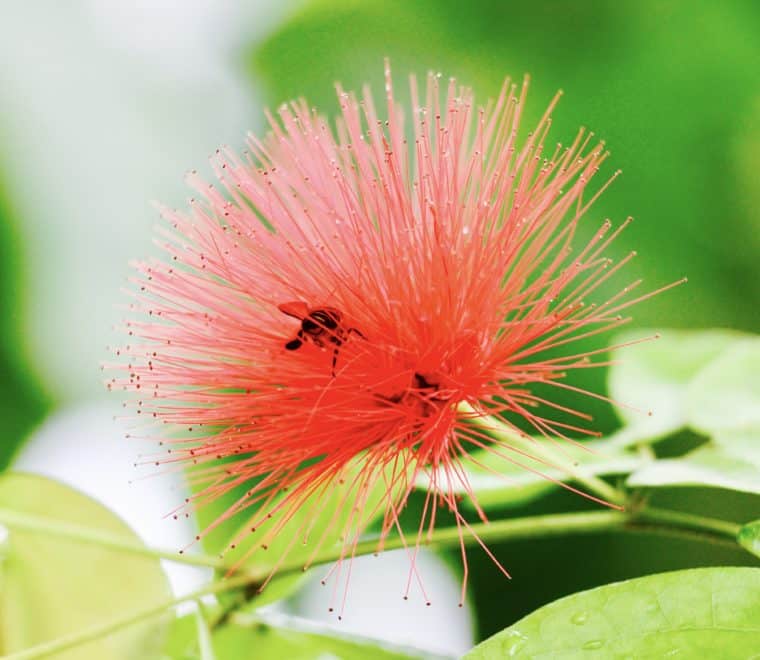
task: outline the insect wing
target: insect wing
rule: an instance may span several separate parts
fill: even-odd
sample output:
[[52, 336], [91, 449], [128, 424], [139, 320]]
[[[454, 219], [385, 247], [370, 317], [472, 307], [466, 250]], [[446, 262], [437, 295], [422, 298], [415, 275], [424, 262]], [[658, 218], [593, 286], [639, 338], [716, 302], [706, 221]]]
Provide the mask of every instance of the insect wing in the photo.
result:
[[292, 302], [283, 303], [278, 305], [278, 309], [285, 314], [300, 320], [302, 320], [309, 315], [309, 308], [306, 303], [299, 301], [294, 301]]

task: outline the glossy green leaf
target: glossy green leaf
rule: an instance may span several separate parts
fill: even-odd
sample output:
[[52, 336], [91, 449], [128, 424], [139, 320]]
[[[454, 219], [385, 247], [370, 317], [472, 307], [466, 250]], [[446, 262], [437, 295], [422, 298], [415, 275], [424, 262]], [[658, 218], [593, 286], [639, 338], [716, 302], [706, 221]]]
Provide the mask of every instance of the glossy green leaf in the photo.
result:
[[746, 524], [742, 527], [737, 535], [737, 540], [740, 545], [756, 556], [760, 558], [760, 519]]
[[[629, 426], [621, 430], [614, 438], [615, 443], [622, 446], [645, 440], [659, 439], [686, 426], [687, 420], [684, 399], [685, 388], [703, 367], [746, 335], [725, 330], [692, 331], [664, 330], [659, 339], [615, 350], [611, 358], [617, 363], [610, 370], [608, 380], [611, 398], [623, 405], [617, 409], [620, 416]], [[613, 343], [624, 344], [655, 335], [655, 331], [641, 330], [617, 336]]]
[[753, 338], [742, 341], [731, 347], [700, 371], [688, 388], [685, 394], [685, 406], [689, 424], [696, 429], [709, 434], [728, 429], [760, 429], [760, 338]]
[[[0, 594], [0, 652], [11, 653], [110, 621], [116, 617], [154, 605], [171, 597], [167, 580], [158, 560], [100, 546], [47, 535], [43, 532], [20, 531], [11, 527], [5, 547]], [[22, 474], [5, 474], [0, 479], [0, 506], [20, 514], [26, 513], [115, 535], [133, 543], [138, 539], [127, 525], [100, 504], [67, 486], [42, 477]], [[160, 619], [136, 624], [106, 637], [57, 655], [55, 658], [75, 660], [151, 657], [160, 641], [164, 623]]]
[[[497, 448], [498, 454], [487, 450], [477, 450], [470, 453], [470, 458], [462, 461], [469, 488], [475, 495], [480, 507], [489, 508], [519, 506], [542, 496], [550, 491], [561, 487], [558, 482], [573, 482], [572, 478], [566, 472], [520, 454], [511, 452], [506, 448]], [[585, 474], [598, 476], [629, 473], [640, 466], [642, 458], [631, 454], [627, 454], [603, 441], [586, 442], [584, 447], [561, 441], [554, 442], [543, 439], [534, 439], [538, 446], [545, 447], [561, 458], [574, 462], [578, 470]], [[418, 479], [418, 487], [423, 490], [430, 487], [429, 479], [424, 475]], [[461, 483], [453, 484], [456, 494], [467, 495], [469, 490]], [[442, 483], [447, 483], [445, 475], [441, 475]], [[472, 503], [467, 499], [465, 505]]]
[[665, 573], [607, 585], [568, 596], [541, 608], [476, 647], [464, 657], [470, 660], [493, 660], [509, 657], [570, 659], [577, 658], [752, 658], [758, 653], [760, 634], [760, 568], [718, 567]]

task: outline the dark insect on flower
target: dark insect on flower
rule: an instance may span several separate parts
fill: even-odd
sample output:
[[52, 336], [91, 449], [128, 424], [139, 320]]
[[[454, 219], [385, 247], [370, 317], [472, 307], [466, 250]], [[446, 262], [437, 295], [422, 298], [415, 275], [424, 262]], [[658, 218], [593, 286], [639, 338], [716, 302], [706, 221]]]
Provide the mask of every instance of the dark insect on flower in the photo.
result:
[[310, 341], [320, 347], [325, 347], [326, 343], [334, 344], [332, 359], [332, 373], [334, 377], [340, 347], [352, 332], [362, 338], [365, 336], [357, 329], [352, 327], [345, 328], [341, 326], [342, 316], [337, 309], [326, 307], [311, 309], [304, 302], [296, 301], [277, 305], [280, 311], [301, 321], [301, 326], [295, 338], [285, 344], [286, 350], [295, 350], [301, 347], [306, 340]]

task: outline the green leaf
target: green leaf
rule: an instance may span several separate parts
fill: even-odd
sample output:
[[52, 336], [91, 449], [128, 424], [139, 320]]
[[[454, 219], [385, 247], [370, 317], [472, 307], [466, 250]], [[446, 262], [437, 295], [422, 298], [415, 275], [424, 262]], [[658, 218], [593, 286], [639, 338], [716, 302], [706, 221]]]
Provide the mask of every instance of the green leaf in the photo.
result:
[[[548, 492], [560, 487], [554, 480], [570, 483], [574, 480], [565, 472], [503, 448], [497, 450], [501, 456], [487, 450], [470, 451], [470, 457], [462, 462], [469, 486], [476, 497], [478, 504], [484, 508], [510, 507], [519, 506], [536, 499]], [[622, 452], [603, 441], [586, 442], [583, 448], [572, 443], [535, 438], [536, 445], [544, 446], [558, 456], [573, 461], [584, 474], [597, 476], [628, 473], [640, 466], [642, 461], [640, 457]], [[426, 490], [431, 486], [427, 476], [420, 476], [417, 485], [419, 489]], [[454, 484], [454, 493], [464, 495], [469, 491], [460, 483]], [[471, 501], [467, 498], [463, 504], [471, 506]], [[441, 479], [446, 483], [446, 477], [442, 474]], [[514, 459], [517, 463], [511, 462], [508, 458]]]
[[[310, 660], [317, 658], [336, 660], [397, 660], [421, 657], [416, 650], [393, 646], [363, 637], [330, 631], [320, 624], [307, 620], [271, 612], [265, 616], [237, 611], [233, 614], [230, 621], [212, 632], [212, 645], [216, 660], [257, 660], [286, 658], [294, 660]], [[178, 618], [173, 622], [169, 636], [169, 642], [163, 647], [163, 658], [174, 660], [201, 660], [196, 630], [195, 615], [189, 614]]]
[[306, 572], [300, 573], [293, 573], [285, 575], [275, 575], [267, 585], [265, 589], [255, 597], [244, 610], [254, 610], [278, 601], [288, 597], [295, 592], [308, 580], [308, 576]]
[[[208, 554], [219, 554], [224, 550], [234, 536], [240, 525], [240, 521], [236, 517], [224, 519], [224, 514], [244, 496], [246, 491], [253, 484], [245, 483], [235, 487], [228, 492], [213, 498], [209, 501], [204, 500], [202, 504], [194, 506], [193, 511], [200, 529], [204, 531], [200, 541], [202, 547]], [[195, 497], [204, 491], [208, 484], [206, 480], [194, 480], [194, 467], [188, 466], [187, 470], [189, 487]], [[234, 456], [220, 461], [219, 466], [228, 461], [233, 461], [238, 458]]]
[[671, 459], [662, 459], [646, 464], [629, 477], [627, 482], [630, 487], [697, 486], [706, 486], [726, 489], [749, 493], [760, 494], [760, 432], [756, 433], [724, 433], [716, 437], [715, 441], [700, 447], [682, 457]]
[[737, 535], [737, 540], [739, 544], [751, 553], [760, 558], [760, 520], [756, 520], [756, 521], [748, 523], [743, 526], [742, 527]]
[[753, 338], [742, 341], [731, 347], [700, 371], [688, 388], [685, 395], [685, 405], [688, 422], [692, 427], [708, 434], [728, 429], [760, 429], [760, 338]]
[[[295, 507], [285, 507], [269, 520], [256, 513], [238, 529], [236, 547], [225, 555], [233, 566], [238, 562], [248, 570], [264, 576], [274, 573], [285, 558], [289, 564], [303, 564], [304, 570], [320, 553], [333, 551], [337, 554], [345, 543], [350, 553], [350, 544], [371, 524], [383, 515], [390, 496], [382, 475], [367, 488], [367, 479], [362, 467], [363, 459], [359, 458], [344, 471], [342, 478], [321, 485]], [[296, 589], [303, 574], [274, 577], [254, 603], [257, 607], [287, 596]], [[290, 517], [282, 523], [286, 511]], [[272, 597], [267, 592], [271, 587], [274, 593]], [[281, 496], [273, 506], [282, 501]]]
[[721, 488], [743, 492], [760, 494], [760, 471], [757, 465], [741, 459], [725, 455], [719, 448], [705, 447], [697, 450], [683, 459], [669, 459], [657, 461], [632, 474], [627, 481], [628, 486], [633, 487], [704, 486]]
[[303, 620], [290, 619], [289, 625], [271, 625], [252, 617], [246, 624], [245, 617], [236, 617], [234, 623], [225, 626], [214, 634], [214, 646], [218, 660], [256, 660], [270, 658], [294, 660], [312, 660], [316, 658], [335, 660], [405, 660], [422, 656], [410, 650], [390, 647], [386, 644], [352, 635], [333, 633], [329, 635], [319, 626]]
[[[684, 407], [685, 388], [702, 368], [746, 335], [726, 330], [690, 331], [666, 330], [658, 340], [613, 350], [612, 360], [618, 363], [611, 368], [608, 379], [610, 397], [621, 404], [638, 410], [617, 407], [621, 419], [630, 425], [615, 436], [615, 443], [622, 446], [633, 444], [638, 441], [659, 439], [687, 425], [687, 413]], [[654, 335], [655, 331], [639, 330], [615, 337], [614, 344], [624, 344]]]
[[171, 621], [164, 639], [164, 643], [159, 656], [162, 660], [221, 660], [216, 655], [213, 647], [212, 630], [212, 625], [220, 616], [220, 608], [219, 604], [211, 605], [197, 600], [194, 612], [176, 617]]
[[760, 635], [760, 568], [717, 567], [665, 573], [607, 585], [568, 596], [541, 608], [476, 647], [464, 657], [471, 660], [511, 657], [568, 659], [573, 658], [743, 658], [756, 657]]
[[160, 657], [163, 660], [200, 660], [199, 650], [198, 629], [195, 613], [177, 617], [172, 621], [168, 629]]
[[[42, 532], [21, 531], [11, 528], [3, 550], [2, 577], [0, 584], [0, 653], [11, 653], [110, 621], [119, 615], [149, 607], [171, 597], [167, 580], [158, 560], [129, 554], [95, 545], [47, 536]], [[5, 474], [0, 479], [0, 506], [21, 514], [37, 515], [119, 536], [130, 542], [139, 541], [129, 527], [103, 506], [69, 487], [42, 477], [22, 474]], [[164, 621], [157, 620], [133, 625], [109, 636], [59, 654], [55, 658], [76, 660], [151, 657], [160, 641]]]

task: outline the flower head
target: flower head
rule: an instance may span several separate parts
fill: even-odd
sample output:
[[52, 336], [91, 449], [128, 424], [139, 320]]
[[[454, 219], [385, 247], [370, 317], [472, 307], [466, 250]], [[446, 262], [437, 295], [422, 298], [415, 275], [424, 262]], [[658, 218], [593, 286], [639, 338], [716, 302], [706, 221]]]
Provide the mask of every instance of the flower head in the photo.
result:
[[[589, 366], [589, 353], [546, 358], [543, 352], [625, 323], [619, 312], [633, 303], [626, 288], [600, 304], [591, 304], [596, 289], [629, 259], [612, 266], [604, 251], [620, 231], [604, 221], [590, 240], [571, 249], [579, 221], [616, 173], [588, 192], [607, 154], [603, 144], [581, 129], [569, 145], [545, 146], [556, 96], [532, 133], [519, 134], [528, 85], [505, 82], [498, 99], [478, 109], [469, 90], [452, 81], [441, 91], [439, 77], [431, 74], [422, 93], [411, 80], [412, 112], [397, 106], [387, 71], [385, 109], [378, 111], [368, 90], [360, 97], [337, 89], [342, 112], [334, 130], [302, 100], [281, 107], [266, 138], [251, 137], [244, 158], [224, 148], [211, 159], [219, 183], [210, 186], [193, 173], [189, 179], [198, 192], [187, 213], [165, 209], [161, 243], [169, 259], [137, 263], [137, 293], [129, 323], [128, 370], [111, 382], [137, 393], [139, 414], [193, 434], [169, 433], [170, 452], [159, 460], [194, 464], [205, 485], [195, 498], [200, 504], [242, 485], [247, 491], [223, 518], [248, 509], [258, 534], [275, 535], [307, 500], [318, 511], [337, 483], [350, 481], [340, 504], [357, 510], [343, 531], [347, 555], [369, 519], [379, 511], [383, 518], [380, 544], [399, 525], [398, 515], [420, 476], [433, 480], [416, 543], [432, 525], [439, 507], [451, 510], [464, 535], [467, 524], [457, 507], [456, 487], [468, 481], [461, 462], [472, 447], [491, 447], [497, 441], [470, 424], [475, 416], [507, 413], [521, 417], [539, 434], [559, 438], [576, 426], [555, 421], [538, 410], [563, 407], [531, 391], [535, 382], [573, 388], [562, 382], [570, 369]], [[382, 496], [371, 505], [369, 493], [380, 484]]]

